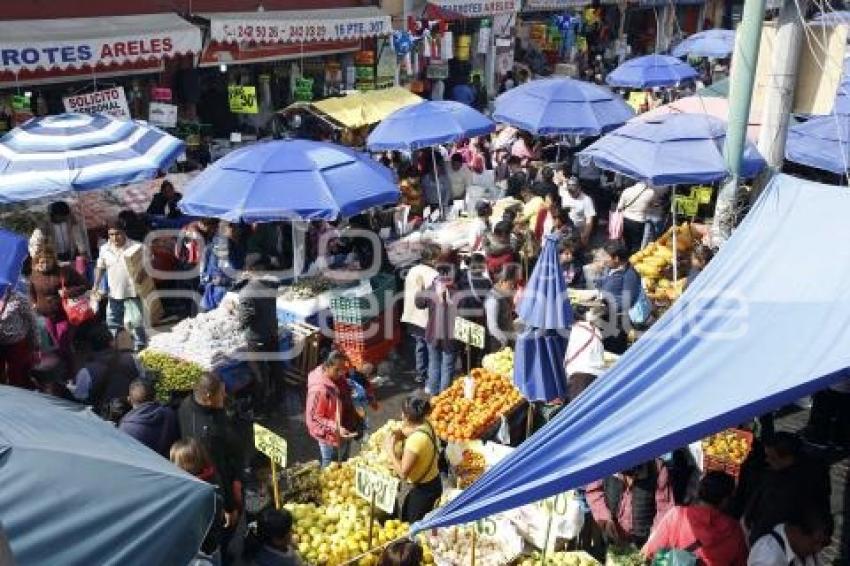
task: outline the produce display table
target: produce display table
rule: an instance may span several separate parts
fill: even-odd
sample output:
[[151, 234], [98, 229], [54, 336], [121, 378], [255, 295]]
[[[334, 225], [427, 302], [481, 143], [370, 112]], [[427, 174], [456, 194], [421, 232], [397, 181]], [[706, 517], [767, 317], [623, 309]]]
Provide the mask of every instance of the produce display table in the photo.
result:
[[421, 257], [421, 251], [424, 244], [430, 242], [455, 251], [460, 251], [468, 247], [470, 225], [473, 220], [469, 218], [461, 218], [453, 220], [425, 225], [420, 229], [397, 240], [386, 242], [386, 249], [390, 263], [396, 267], [409, 265], [417, 262]]

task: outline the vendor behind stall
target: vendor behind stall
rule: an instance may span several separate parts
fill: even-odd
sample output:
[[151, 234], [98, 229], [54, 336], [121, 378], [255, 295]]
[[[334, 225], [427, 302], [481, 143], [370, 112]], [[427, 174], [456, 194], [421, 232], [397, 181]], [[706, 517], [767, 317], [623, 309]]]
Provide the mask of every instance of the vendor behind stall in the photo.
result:
[[[430, 412], [430, 402], [422, 396], [412, 395], [405, 400], [402, 409], [403, 429], [387, 437], [384, 448], [394, 473], [407, 482], [401, 498], [400, 513], [401, 520], [412, 523], [421, 519], [432, 510], [442, 494], [442, 484], [439, 471], [439, 448], [434, 430], [427, 417]], [[403, 442], [401, 453], [397, 450], [397, 445]]]
[[165, 216], [169, 218], [175, 218], [181, 216], [182, 214], [178, 207], [178, 203], [182, 198], [182, 194], [176, 191], [172, 183], [167, 180], [163, 180], [160, 186], [160, 190], [153, 197], [147, 209], [148, 215]]

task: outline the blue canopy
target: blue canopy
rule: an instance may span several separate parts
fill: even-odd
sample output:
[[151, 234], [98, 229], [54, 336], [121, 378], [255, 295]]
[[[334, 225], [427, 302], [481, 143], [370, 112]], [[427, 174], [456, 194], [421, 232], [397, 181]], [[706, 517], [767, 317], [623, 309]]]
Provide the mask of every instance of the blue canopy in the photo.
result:
[[628, 60], [609, 73], [606, 78], [606, 83], [614, 87], [640, 88], [667, 87], [677, 86], [681, 83], [695, 79], [698, 75], [697, 71], [687, 64], [672, 56], [656, 54], [652, 54]]
[[24, 261], [28, 254], [27, 240], [23, 237], [15, 233], [0, 228], [0, 296], [4, 295], [9, 287], [14, 287], [17, 283], [20, 277]]
[[233, 152], [217, 161], [192, 180], [185, 188], [186, 195], [178, 205], [184, 213], [195, 216], [220, 218], [229, 221], [259, 222], [281, 220], [333, 220], [341, 216], [352, 216], [372, 207], [397, 203], [400, 193], [390, 170], [366, 154], [333, 144], [298, 139], [273, 141], [251, 145]]
[[682, 57], [689, 56], [696, 57], [725, 58], [730, 56], [734, 50], [735, 36], [735, 30], [717, 29], [710, 29], [692, 35], [685, 39], [674, 48], [671, 53], [675, 57]]
[[[724, 121], [706, 114], [669, 114], [646, 120], [635, 120], [601, 138], [578, 154], [580, 159], [588, 159], [601, 169], [610, 170], [655, 186], [707, 183], [725, 179], [728, 173], [723, 156], [726, 126]], [[766, 166], [765, 162], [753, 144], [748, 141], [745, 147], [741, 173], [745, 178], [755, 176]]]
[[495, 123], [487, 117], [465, 104], [452, 101], [428, 101], [399, 109], [380, 122], [367, 139], [367, 148], [372, 151], [383, 151], [398, 150], [411, 151], [440, 144], [457, 142], [464, 139], [487, 134], [495, 130]]
[[582, 486], [655, 457], [786, 404], [848, 376], [850, 331], [850, 247], [833, 245], [850, 237], [850, 193], [844, 188], [819, 184], [780, 174], [773, 179], [747, 216], [710, 264], [672, 307], [623, 357], [559, 415], [447, 505], [412, 526], [414, 531], [468, 522]]
[[112, 187], [154, 178], [163, 170], [168, 169], [185, 150], [184, 142], [148, 124], [100, 114], [91, 115], [71, 113], [32, 119], [0, 138], [0, 203], [9, 203], [56, 196], [71, 191], [83, 191]]
[[568, 78], [553, 78], [531, 81], [507, 91], [495, 99], [494, 121], [506, 123], [537, 135], [568, 135], [597, 136], [621, 125], [634, 116], [634, 111], [620, 96], [601, 86]]
[[805, 122], [794, 124], [789, 129], [785, 152], [785, 158], [789, 161], [824, 170], [837, 174], [845, 175], [850, 168], [850, 120], [848, 116], [835, 114], [825, 116], [815, 117]]
[[519, 318], [530, 328], [518, 336], [515, 348], [513, 381], [525, 398], [532, 401], [568, 400], [567, 382], [564, 363], [567, 344], [567, 337], [573, 318], [567, 287], [559, 264], [558, 239], [555, 235], [547, 235], [540, 255], [523, 294], [518, 310]]
[[0, 493], [3, 526], [18, 564], [188, 564], [199, 548], [213, 519], [215, 500], [214, 487], [183, 472], [161, 456], [96, 416], [87, 408], [38, 393], [0, 385]]

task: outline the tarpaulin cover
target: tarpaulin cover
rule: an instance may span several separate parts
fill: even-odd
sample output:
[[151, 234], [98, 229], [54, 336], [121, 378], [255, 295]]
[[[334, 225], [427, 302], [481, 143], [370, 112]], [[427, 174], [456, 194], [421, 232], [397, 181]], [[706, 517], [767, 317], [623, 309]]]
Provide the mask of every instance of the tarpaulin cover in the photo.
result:
[[571, 135], [597, 136], [621, 125], [634, 116], [634, 112], [620, 96], [601, 86], [569, 78], [551, 78], [531, 81], [507, 91], [496, 99], [493, 119], [530, 132], [535, 135]]
[[850, 121], [846, 115], [836, 115], [815, 117], [805, 122], [794, 124], [789, 129], [785, 153], [785, 158], [789, 161], [843, 175], [850, 167]]
[[[592, 161], [598, 168], [617, 172], [629, 177], [655, 186], [708, 183], [724, 179], [728, 174], [723, 154], [726, 126], [724, 121], [705, 114], [670, 114], [649, 120], [635, 120], [607, 134], [578, 154], [580, 159]], [[745, 147], [742, 162], [742, 177], [751, 178], [764, 168], [765, 162], [753, 144], [748, 141]]]
[[185, 150], [185, 142], [157, 128], [141, 122], [117, 118], [104, 114], [93, 115], [68, 113], [64, 114], [34, 118], [0, 138], [0, 203], [10, 203], [57, 196], [70, 191], [83, 191], [107, 188], [154, 178], [162, 171], [168, 169]]
[[685, 81], [693, 80], [698, 76], [698, 72], [690, 66], [675, 57], [667, 55], [652, 54], [628, 60], [609, 73], [606, 78], [606, 83], [614, 87], [642, 88], [663, 87], [675, 86]]
[[673, 49], [671, 53], [674, 57], [682, 57], [689, 56], [696, 57], [725, 58], [730, 56], [734, 49], [735, 37], [735, 31], [722, 29], [710, 29], [692, 35], [686, 38]]
[[185, 214], [204, 217], [214, 217], [230, 221], [258, 222], [282, 220], [334, 220], [341, 216], [353, 216], [371, 207], [397, 203], [400, 193], [390, 170], [367, 154], [334, 144], [304, 140], [280, 140], [251, 145], [228, 154], [209, 167], [187, 185], [187, 194], [178, 205]]
[[367, 138], [367, 147], [372, 151], [383, 151], [398, 150], [411, 151], [440, 144], [451, 143], [492, 132], [495, 128], [495, 123], [489, 118], [467, 105], [452, 101], [428, 101], [407, 107], [395, 111], [380, 123]]
[[683, 296], [617, 362], [559, 415], [447, 505], [412, 526], [413, 531], [468, 522], [569, 490], [651, 459], [786, 404], [846, 377], [850, 362], [850, 268], [850, 247], [834, 244], [850, 238], [850, 193], [843, 187], [823, 185], [780, 174], [773, 179], [737, 230]]
[[0, 492], [3, 526], [18, 564], [61, 564], [67, 566], [146, 564], [188, 564], [199, 548], [213, 519], [215, 500], [213, 486], [186, 474], [161, 456], [96, 416], [89, 409], [56, 398], [12, 387], [0, 386]]
[[24, 261], [28, 254], [27, 240], [23, 237], [17, 234], [4, 229], [0, 228], [0, 297], [4, 296], [7, 290], [11, 286], [15, 286], [20, 277]]
[[393, 88], [356, 93], [341, 97], [333, 97], [311, 103], [315, 108], [346, 127], [355, 128], [380, 122], [396, 110], [423, 102], [422, 98], [402, 87], [391, 87]]

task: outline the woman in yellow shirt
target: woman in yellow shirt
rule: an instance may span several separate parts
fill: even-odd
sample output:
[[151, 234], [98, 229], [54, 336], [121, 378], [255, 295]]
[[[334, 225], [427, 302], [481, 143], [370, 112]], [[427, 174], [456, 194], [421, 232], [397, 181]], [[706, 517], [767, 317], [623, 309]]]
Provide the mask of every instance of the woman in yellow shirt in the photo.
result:
[[[409, 492], [402, 505], [400, 516], [401, 520], [411, 523], [419, 520], [432, 510], [442, 494], [442, 486], [438, 463], [439, 454], [436, 436], [427, 416], [430, 412], [430, 404], [428, 400], [418, 395], [412, 395], [406, 399], [402, 407], [403, 426], [401, 431], [387, 438], [385, 450], [391, 462], [394, 472], [403, 480], [411, 484]], [[396, 452], [396, 444], [403, 441], [403, 448], [400, 455]]]

